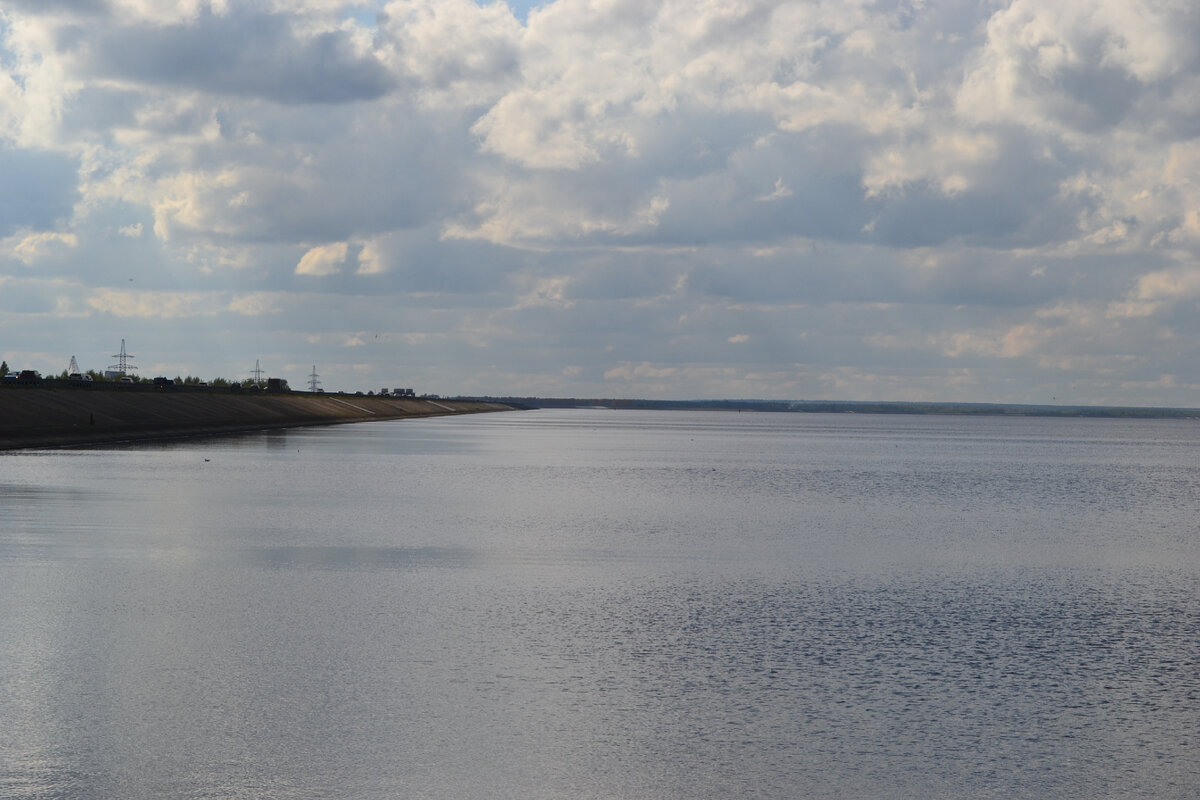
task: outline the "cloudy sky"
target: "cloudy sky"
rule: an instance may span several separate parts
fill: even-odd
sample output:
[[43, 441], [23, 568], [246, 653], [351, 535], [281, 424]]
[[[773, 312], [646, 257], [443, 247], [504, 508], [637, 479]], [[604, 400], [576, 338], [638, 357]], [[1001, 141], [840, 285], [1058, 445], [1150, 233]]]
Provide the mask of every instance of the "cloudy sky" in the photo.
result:
[[84, 369], [108, 367], [124, 338], [142, 375], [247, 377], [255, 364], [302, 387], [314, 365], [326, 390], [406, 386], [433, 393], [605, 397], [999, 401], [1200, 406], [1200, 13], [1192, 0], [566, 0], [513, 4], [442, 0], [3, 0], [0, 4], [0, 354], [13, 367], [59, 373], [74, 354]]

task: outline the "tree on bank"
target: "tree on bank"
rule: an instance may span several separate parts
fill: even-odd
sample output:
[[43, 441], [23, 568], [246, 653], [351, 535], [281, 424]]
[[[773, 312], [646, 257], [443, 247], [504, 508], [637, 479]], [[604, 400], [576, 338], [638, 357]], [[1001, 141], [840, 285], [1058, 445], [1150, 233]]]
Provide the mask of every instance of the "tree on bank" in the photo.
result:
[[0, 378], [8, 374], [10, 370], [5, 359], [4, 361], [0, 361]]

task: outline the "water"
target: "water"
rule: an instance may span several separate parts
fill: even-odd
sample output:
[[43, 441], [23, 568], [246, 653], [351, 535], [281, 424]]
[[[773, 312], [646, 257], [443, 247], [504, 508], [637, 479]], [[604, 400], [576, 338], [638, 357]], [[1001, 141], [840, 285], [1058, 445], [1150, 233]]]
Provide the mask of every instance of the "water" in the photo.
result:
[[0, 454], [0, 798], [1193, 798], [1200, 794], [1200, 497], [1197, 422], [590, 411], [529, 412], [355, 425], [136, 447]]

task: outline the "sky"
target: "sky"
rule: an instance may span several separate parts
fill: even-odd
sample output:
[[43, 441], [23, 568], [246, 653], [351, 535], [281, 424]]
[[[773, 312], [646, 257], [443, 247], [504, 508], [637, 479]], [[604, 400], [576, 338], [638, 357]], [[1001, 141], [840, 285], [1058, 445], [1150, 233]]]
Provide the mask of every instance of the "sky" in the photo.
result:
[[246, 378], [256, 366], [303, 388], [314, 368], [325, 390], [401, 387], [445, 395], [882, 400], [1200, 406], [1200, 13], [1192, 0], [803, 0], [556, 0], [508, 5], [457, 0], [3, 0], [0, 4], [0, 354], [11, 367], [60, 373], [74, 355], [82, 369], [106, 369], [124, 341], [141, 375]]

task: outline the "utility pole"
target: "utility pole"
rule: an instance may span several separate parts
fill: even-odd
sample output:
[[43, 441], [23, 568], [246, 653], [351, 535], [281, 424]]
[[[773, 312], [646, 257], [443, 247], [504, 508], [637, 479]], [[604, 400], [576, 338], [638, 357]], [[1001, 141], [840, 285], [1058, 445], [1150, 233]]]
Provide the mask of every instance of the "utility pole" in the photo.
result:
[[319, 376], [317, 373], [315, 363], [313, 366], [312, 372], [309, 376], [309, 388], [310, 392], [316, 393], [322, 383], [318, 380]]

